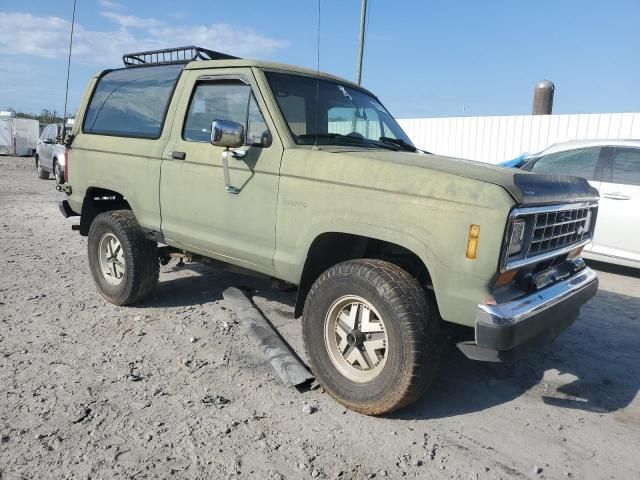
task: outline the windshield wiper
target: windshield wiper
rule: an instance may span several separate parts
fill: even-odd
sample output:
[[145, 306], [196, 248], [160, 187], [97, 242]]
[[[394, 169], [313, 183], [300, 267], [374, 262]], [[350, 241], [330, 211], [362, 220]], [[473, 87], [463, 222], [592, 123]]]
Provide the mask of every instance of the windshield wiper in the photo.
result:
[[349, 145], [369, 147], [376, 147], [398, 151], [400, 146], [392, 144], [364, 138], [336, 133], [320, 133], [318, 134], [306, 134], [298, 135], [297, 139], [302, 141], [302, 144], [310, 145], [309, 141], [314, 142], [316, 139], [321, 140], [331, 140], [332, 143], [322, 142], [323, 145]]
[[401, 139], [397, 139], [389, 137], [383, 137], [385, 136], [379, 138], [379, 141], [388, 144], [393, 144], [406, 151], [415, 152], [419, 150], [416, 147], [408, 143]]
[[316, 134], [311, 132], [310, 134], [306, 134], [298, 135], [296, 139], [303, 140], [315, 140], [316, 138], [321, 139], [337, 139], [342, 138], [360, 141], [360, 139], [356, 137], [350, 136], [345, 135], [337, 133], [320, 133]]
[[374, 146], [391, 150], [395, 151], [399, 151], [401, 148], [397, 145], [392, 143], [380, 141], [369, 139], [365, 139], [362, 141], [366, 143], [366, 144]]

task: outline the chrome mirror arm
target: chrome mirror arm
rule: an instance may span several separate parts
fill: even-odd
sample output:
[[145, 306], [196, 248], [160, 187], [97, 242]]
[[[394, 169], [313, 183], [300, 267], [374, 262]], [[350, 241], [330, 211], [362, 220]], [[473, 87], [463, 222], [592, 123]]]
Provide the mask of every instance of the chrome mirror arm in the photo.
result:
[[[236, 187], [232, 186], [230, 180], [230, 176], [228, 162], [229, 151], [229, 147], [226, 147], [222, 154], [222, 162], [223, 172], [224, 178], [225, 188], [228, 193], [237, 194], [241, 191]], [[233, 151], [232, 155], [235, 154]]]

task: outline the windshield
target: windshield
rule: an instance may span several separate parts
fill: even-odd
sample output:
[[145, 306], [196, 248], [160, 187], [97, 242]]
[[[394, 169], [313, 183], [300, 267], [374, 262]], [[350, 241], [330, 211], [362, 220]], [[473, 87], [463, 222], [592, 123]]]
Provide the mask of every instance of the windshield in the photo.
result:
[[318, 144], [323, 145], [357, 145], [368, 147], [416, 150], [410, 140], [395, 120], [376, 98], [358, 89], [331, 81], [298, 75], [269, 72], [264, 72], [284, 117], [297, 144], [308, 145]]

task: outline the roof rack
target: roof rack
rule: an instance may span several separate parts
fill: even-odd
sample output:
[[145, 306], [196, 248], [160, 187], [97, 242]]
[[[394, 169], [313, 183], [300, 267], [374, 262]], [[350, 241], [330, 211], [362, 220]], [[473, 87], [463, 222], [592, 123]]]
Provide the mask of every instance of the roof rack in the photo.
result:
[[125, 67], [133, 67], [157, 65], [184, 64], [197, 60], [212, 60], [235, 59], [240, 58], [234, 56], [194, 46], [188, 46], [184, 47], [180, 47], [157, 50], [152, 50], [135, 53], [130, 53], [122, 56]]

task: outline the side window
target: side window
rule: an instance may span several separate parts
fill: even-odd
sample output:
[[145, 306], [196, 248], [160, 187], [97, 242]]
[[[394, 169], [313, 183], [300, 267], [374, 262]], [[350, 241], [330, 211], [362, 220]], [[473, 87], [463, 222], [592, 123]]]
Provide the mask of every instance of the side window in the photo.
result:
[[258, 146], [267, 147], [271, 145], [271, 136], [263, 116], [260, 111], [253, 93], [250, 97], [249, 104], [247, 134], [245, 144], [253, 146]]
[[601, 148], [586, 148], [583, 149], [554, 153], [541, 157], [531, 168], [532, 172], [551, 175], [570, 175], [584, 178], [588, 180], [594, 180], [596, 177], [596, 168]]
[[214, 83], [201, 83], [196, 85], [185, 120], [183, 131], [183, 138], [188, 141], [201, 142], [210, 142], [211, 125], [214, 120], [227, 120], [245, 125], [246, 139], [244, 144], [255, 146], [266, 146], [270, 144], [268, 128], [249, 86], [240, 82], [216, 82]]
[[83, 132], [88, 133], [155, 139], [160, 136], [171, 97], [182, 70], [181, 65], [164, 65], [114, 70], [103, 75], [95, 89], [88, 107], [83, 125]]
[[42, 136], [43, 140], [54, 140], [55, 142], [56, 133], [55, 126], [53, 125], [48, 125], [44, 130]]
[[[277, 97], [277, 101], [282, 111], [287, 111], [287, 120], [293, 134], [297, 136], [308, 134], [312, 129], [307, 129], [307, 113], [305, 97], [282, 93]], [[280, 92], [274, 92], [277, 94]]]
[[632, 149], [616, 148], [611, 164], [606, 169], [605, 176], [605, 180], [613, 183], [640, 186], [640, 149]]

